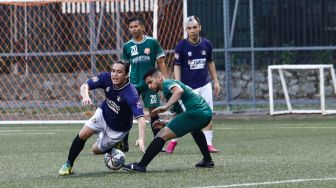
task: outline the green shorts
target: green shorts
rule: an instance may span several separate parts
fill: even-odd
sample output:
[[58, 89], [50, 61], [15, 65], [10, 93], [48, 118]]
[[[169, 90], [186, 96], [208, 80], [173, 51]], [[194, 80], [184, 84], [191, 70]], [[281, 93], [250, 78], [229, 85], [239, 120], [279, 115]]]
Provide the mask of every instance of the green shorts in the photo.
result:
[[147, 87], [148, 88], [136, 88], [138, 92], [139, 96], [140, 94], [143, 101], [145, 108], [155, 108], [160, 106], [160, 99], [158, 94], [152, 90]]
[[183, 112], [179, 114], [167, 124], [167, 127], [179, 137], [181, 137], [188, 133], [198, 131], [202, 129], [208, 125], [212, 119], [212, 113], [210, 107], [209, 110], [195, 110], [191, 111]]

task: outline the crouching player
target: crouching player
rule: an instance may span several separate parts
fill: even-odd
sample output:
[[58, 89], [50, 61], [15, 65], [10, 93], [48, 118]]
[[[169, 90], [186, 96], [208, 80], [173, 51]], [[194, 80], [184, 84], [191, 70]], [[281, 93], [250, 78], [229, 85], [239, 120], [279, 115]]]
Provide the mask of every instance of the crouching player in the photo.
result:
[[[162, 149], [166, 141], [174, 138], [181, 137], [188, 133], [191, 133], [202, 154], [203, 158], [200, 162], [195, 165], [197, 167], [201, 167], [210, 168], [214, 167], [214, 164], [207, 146], [207, 143], [202, 129], [208, 125], [212, 119], [212, 110], [203, 98], [189, 87], [179, 81], [167, 79], [165, 79], [161, 72], [157, 68], [152, 68], [143, 76], [149, 88], [157, 92], [162, 91], [164, 96], [167, 100], [166, 105], [158, 107], [152, 111], [160, 113], [167, 111], [170, 107], [177, 114], [172, 120], [168, 122], [166, 126], [162, 128], [148, 147], [140, 162], [128, 164], [124, 166], [124, 169], [129, 171], [146, 172], [146, 167], [152, 160]], [[161, 125], [164, 123], [157, 123], [153, 125]]]
[[100, 134], [96, 142], [92, 147], [92, 152], [95, 154], [103, 154], [111, 151], [116, 144], [122, 141], [126, 134], [128, 133], [132, 126], [133, 117], [138, 119], [139, 137], [136, 143], [139, 145], [140, 149], [144, 152], [145, 148], [144, 144], [145, 132], [145, 122], [143, 110], [136, 89], [130, 82], [128, 77], [129, 69], [129, 64], [122, 61], [117, 61], [112, 66], [112, 71], [99, 74], [99, 75], [89, 80], [81, 86], [80, 91], [82, 98], [82, 106], [92, 104], [88, 91], [99, 88], [104, 89], [105, 95], [105, 99], [95, 113], [85, 124], [73, 141], [69, 151], [67, 162], [62, 167], [59, 171], [59, 175], [68, 175], [74, 173], [72, 168], [75, 160], [84, 147], [86, 141], [94, 134]]

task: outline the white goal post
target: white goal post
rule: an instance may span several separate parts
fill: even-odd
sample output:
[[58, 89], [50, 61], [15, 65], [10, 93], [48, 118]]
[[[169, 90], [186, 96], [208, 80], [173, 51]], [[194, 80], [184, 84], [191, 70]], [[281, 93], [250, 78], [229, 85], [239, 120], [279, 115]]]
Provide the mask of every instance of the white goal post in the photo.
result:
[[[336, 110], [326, 110], [325, 99], [325, 88], [324, 84], [325, 82], [324, 75], [324, 71], [325, 69], [330, 70], [330, 73], [332, 78], [332, 82], [334, 89], [335, 95], [336, 93], [336, 80], [335, 73], [333, 65], [330, 64], [326, 65], [319, 64], [316, 64], [312, 65], [272, 65], [268, 66], [268, 75], [269, 95], [270, 115], [286, 114], [291, 113], [320, 113], [324, 115], [331, 114], [336, 114]], [[319, 110], [297, 110], [293, 109], [291, 103], [284, 75], [283, 70], [287, 70], [308, 69], [314, 69], [319, 70], [320, 101], [321, 109]], [[277, 111], [274, 110], [274, 106], [273, 83], [273, 78], [272, 74], [273, 70], [278, 70], [283, 91], [287, 106], [287, 110]]]

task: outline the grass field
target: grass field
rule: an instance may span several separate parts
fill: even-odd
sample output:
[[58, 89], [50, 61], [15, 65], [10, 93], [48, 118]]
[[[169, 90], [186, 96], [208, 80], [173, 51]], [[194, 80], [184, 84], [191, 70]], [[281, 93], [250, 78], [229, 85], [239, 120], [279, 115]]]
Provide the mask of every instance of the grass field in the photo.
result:
[[[104, 166], [103, 157], [91, 154], [90, 148], [96, 138], [90, 138], [75, 164], [75, 174], [65, 177], [58, 176], [58, 171], [61, 165], [65, 162], [70, 144], [82, 125], [9, 125], [0, 127], [0, 187], [207, 187], [315, 187], [336, 187], [336, 153], [335, 147], [336, 123], [335, 119], [316, 119], [311, 118], [304, 120], [215, 120], [215, 132], [214, 143], [222, 152], [212, 155], [216, 165], [214, 169], [194, 169], [194, 164], [200, 160], [201, 156], [190, 135], [182, 138], [173, 155], [159, 154], [147, 168], [148, 173], [132, 173], [124, 171], [110, 171]], [[130, 152], [126, 153], [126, 162], [138, 161], [142, 156], [137, 147], [132, 145]], [[130, 138], [133, 144], [137, 133], [137, 129], [133, 129]], [[151, 135], [148, 131], [147, 144], [152, 140]]]

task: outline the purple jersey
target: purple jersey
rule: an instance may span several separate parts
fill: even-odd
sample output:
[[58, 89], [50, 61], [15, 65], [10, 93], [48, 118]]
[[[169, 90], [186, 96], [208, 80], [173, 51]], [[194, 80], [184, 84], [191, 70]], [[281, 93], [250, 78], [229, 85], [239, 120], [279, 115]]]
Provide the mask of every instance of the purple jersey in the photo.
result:
[[205, 38], [201, 38], [199, 43], [195, 44], [190, 43], [187, 39], [185, 39], [179, 42], [175, 49], [175, 56], [174, 65], [180, 65], [181, 69], [181, 82], [185, 84], [194, 89], [201, 87], [207, 84], [210, 80], [208, 70], [208, 63], [213, 61], [212, 50], [212, 45], [210, 41]]
[[128, 81], [126, 85], [121, 88], [115, 88], [112, 82], [111, 77], [111, 72], [106, 72], [100, 74], [97, 76], [88, 80], [87, 83], [90, 90], [99, 88], [104, 89], [106, 99], [101, 103], [100, 107], [103, 112], [103, 116], [108, 126], [113, 130], [122, 132], [127, 131], [131, 129], [133, 120], [133, 116], [137, 118], [145, 115], [144, 114], [143, 109], [140, 102], [138, 94], [134, 86]]

